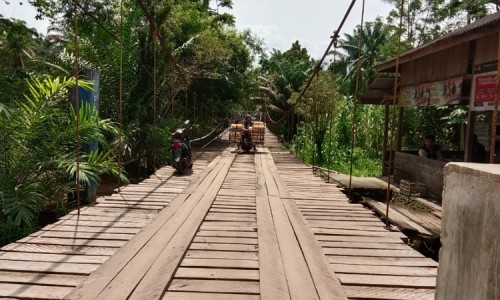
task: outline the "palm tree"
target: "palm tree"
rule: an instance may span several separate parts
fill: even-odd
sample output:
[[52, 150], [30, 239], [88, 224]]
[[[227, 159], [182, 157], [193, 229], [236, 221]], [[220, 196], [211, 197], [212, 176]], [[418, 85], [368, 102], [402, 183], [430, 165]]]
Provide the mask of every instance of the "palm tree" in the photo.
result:
[[344, 34], [344, 38], [339, 40], [339, 46], [340, 50], [336, 53], [339, 57], [336, 67], [336, 73], [344, 76], [345, 80], [349, 82], [349, 87], [350, 95], [354, 93], [357, 69], [359, 63], [361, 75], [360, 80], [360, 90], [375, 78], [376, 72], [373, 67], [376, 63], [384, 60], [385, 58], [382, 53], [381, 48], [389, 41], [391, 36], [390, 29], [380, 19], [374, 22], [366, 22], [361, 33], [361, 53], [359, 47], [360, 32], [360, 27], [354, 30], [352, 34]]

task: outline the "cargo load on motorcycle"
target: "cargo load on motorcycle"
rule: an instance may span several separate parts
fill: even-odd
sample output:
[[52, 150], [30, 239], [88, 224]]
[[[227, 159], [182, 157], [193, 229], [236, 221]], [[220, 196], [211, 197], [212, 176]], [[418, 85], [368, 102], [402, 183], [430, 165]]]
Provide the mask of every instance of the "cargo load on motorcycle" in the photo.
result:
[[262, 120], [262, 114], [257, 112], [240, 112], [235, 119], [235, 123], [231, 124], [229, 134], [229, 140], [237, 143], [238, 147], [238, 151], [248, 152], [251, 150], [256, 153], [256, 144], [263, 144], [265, 135], [265, 124]]

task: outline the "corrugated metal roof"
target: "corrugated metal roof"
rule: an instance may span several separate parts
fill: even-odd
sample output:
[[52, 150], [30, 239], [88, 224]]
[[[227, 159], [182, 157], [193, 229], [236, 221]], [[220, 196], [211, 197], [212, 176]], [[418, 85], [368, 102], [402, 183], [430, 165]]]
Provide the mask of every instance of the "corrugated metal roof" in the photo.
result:
[[[400, 55], [400, 59], [404, 59], [405, 57], [409, 55], [423, 50], [434, 45], [446, 43], [448, 41], [453, 38], [473, 32], [496, 23], [500, 23], [500, 12], [496, 12], [481, 19], [473, 23], [467, 25], [450, 33], [445, 35], [430, 42], [408, 51]], [[391, 67], [395, 66], [396, 58], [392, 58], [388, 60], [378, 64], [374, 67], [380, 71], [386, 70]], [[385, 65], [385, 68], [381, 70], [378, 68]]]
[[394, 86], [395, 78], [393, 77], [376, 77], [374, 81], [371, 83], [369, 88], [373, 90], [392, 90], [393, 86]]

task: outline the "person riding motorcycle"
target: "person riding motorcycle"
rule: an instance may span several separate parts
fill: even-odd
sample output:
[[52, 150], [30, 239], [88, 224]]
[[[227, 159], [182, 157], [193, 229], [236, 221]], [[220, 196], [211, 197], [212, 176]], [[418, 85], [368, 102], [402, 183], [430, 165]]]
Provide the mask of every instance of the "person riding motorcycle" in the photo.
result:
[[[248, 140], [251, 144], [252, 142], [253, 150], [256, 151], [256, 147], [254, 143], [252, 141], [252, 136], [249, 128], [253, 126], [253, 122], [250, 115], [246, 115], [245, 118], [243, 125], [242, 139], [242, 141], [246, 134], [248, 136]], [[240, 143], [238, 143], [238, 151], [240, 148]]]

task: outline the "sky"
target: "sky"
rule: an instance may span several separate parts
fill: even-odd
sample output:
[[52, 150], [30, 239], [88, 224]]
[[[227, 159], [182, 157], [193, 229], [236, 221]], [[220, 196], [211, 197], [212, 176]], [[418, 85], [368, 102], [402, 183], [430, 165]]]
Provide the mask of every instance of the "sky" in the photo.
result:
[[[276, 49], [284, 51], [290, 48], [293, 42], [299, 40], [302, 46], [307, 48], [311, 56], [317, 59], [321, 57], [330, 41], [330, 37], [338, 27], [351, 1], [350, 0], [233, 0], [233, 9], [228, 11], [236, 17], [236, 26], [240, 29], [251, 29], [251, 31], [264, 39], [268, 50]], [[43, 34], [46, 34], [46, 30], [49, 25], [48, 20], [35, 21], [36, 10], [25, 1], [21, 0], [10, 0], [11, 5], [6, 5], [4, 0], [0, 0], [0, 12], [4, 17], [21, 19], [27, 22], [28, 27], [33, 27]], [[387, 16], [392, 7], [379, 0], [366, 0], [365, 15], [365, 21], [372, 21], [378, 16]], [[341, 33], [351, 33], [361, 20], [361, 11], [362, 1], [358, 0], [344, 26]], [[23, 5], [18, 4], [22, 1]]]

